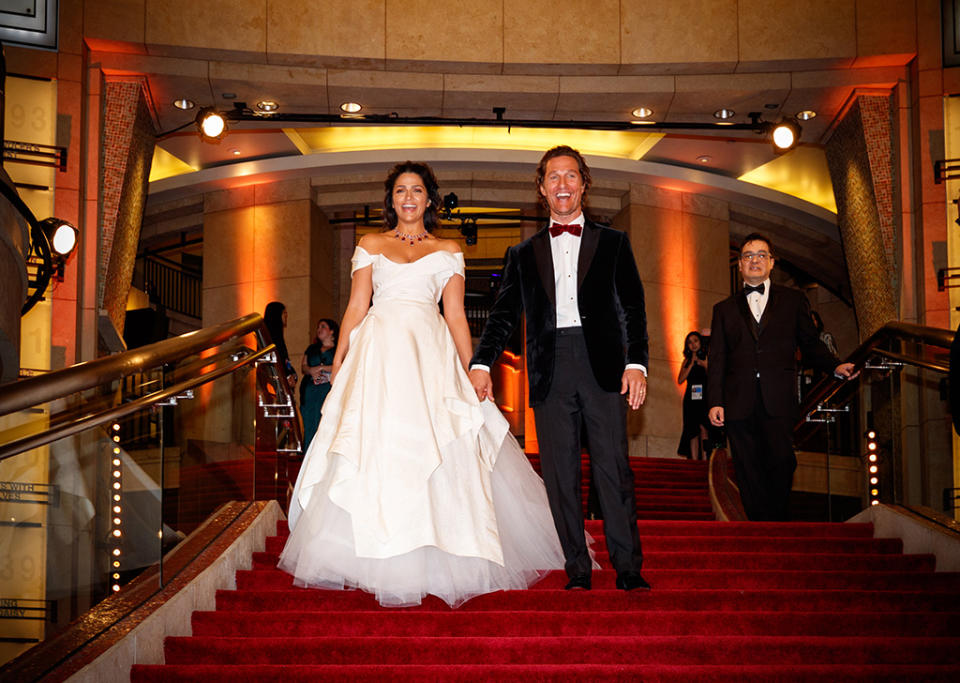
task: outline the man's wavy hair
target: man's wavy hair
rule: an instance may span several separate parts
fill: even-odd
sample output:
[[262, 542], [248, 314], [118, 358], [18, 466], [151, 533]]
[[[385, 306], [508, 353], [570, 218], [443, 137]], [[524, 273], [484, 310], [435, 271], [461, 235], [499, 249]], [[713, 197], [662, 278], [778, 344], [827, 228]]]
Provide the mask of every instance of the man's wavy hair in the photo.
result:
[[541, 204], [545, 206], [547, 205], [545, 197], [541, 194], [540, 189], [545, 177], [547, 161], [557, 157], [566, 156], [576, 159], [583, 183], [583, 194], [581, 198], [581, 207], [585, 204], [588, 190], [592, 183], [592, 177], [589, 168], [580, 152], [570, 146], [562, 145], [550, 149], [542, 157], [537, 168], [536, 175], [536, 186], [538, 199]]
[[432, 233], [439, 225], [438, 209], [441, 205], [441, 201], [438, 182], [431, 168], [426, 163], [407, 161], [394, 165], [384, 182], [385, 194], [383, 209], [384, 223], [388, 229], [395, 229], [398, 223], [398, 217], [393, 205], [392, 197], [395, 183], [398, 177], [405, 173], [414, 173], [420, 177], [426, 190], [429, 201], [423, 217], [425, 230]]

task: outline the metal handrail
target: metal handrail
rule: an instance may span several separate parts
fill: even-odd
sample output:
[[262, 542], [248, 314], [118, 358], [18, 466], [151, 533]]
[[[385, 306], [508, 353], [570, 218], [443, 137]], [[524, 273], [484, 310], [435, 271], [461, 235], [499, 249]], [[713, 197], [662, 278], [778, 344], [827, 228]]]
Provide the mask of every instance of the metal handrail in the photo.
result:
[[252, 313], [237, 319], [114, 355], [80, 363], [71, 367], [16, 382], [0, 387], [0, 416], [15, 412], [71, 394], [96, 387], [138, 372], [182, 359], [232, 339], [256, 332], [260, 346], [266, 346], [271, 343], [260, 314]]
[[[848, 356], [846, 361], [854, 364], [855, 370], [862, 370], [870, 358], [876, 355], [881, 355], [900, 362], [945, 373], [949, 371], [949, 366], [934, 362], [917, 355], [880, 347], [890, 341], [913, 342], [945, 349], [949, 349], [954, 339], [954, 331], [896, 321], [892, 321], [877, 330]], [[808, 417], [817, 411], [819, 407], [837, 394], [847, 381], [830, 376], [822, 380], [811, 389], [801, 406], [798, 427], [806, 422]]]
[[[231, 321], [158, 342], [133, 350], [83, 363], [0, 387], [0, 415], [5, 415], [82, 391], [95, 388], [130, 375], [177, 362], [234, 339], [238, 339], [252, 333], [257, 336], [259, 349], [214, 370], [194, 375], [174, 385], [160, 389], [133, 401], [76, 418], [0, 446], [0, 461], [26, 451], [136, 412], [234, 372], [247, 365], [270, 356], [275, 350], [261, 315], [254, 313]], [[291, 406], [295, 406], [282, 370], [278, 365], [274, 368], [281, 399]], [[302, 440], [298, 421], [294, 420], [297, 444]], [[209, 366], [210, 359], [205, 359], [203, 367]]]
[[121, 405], [83, 417], [33, 435], [28, 436], [0, 446], [0, 461], [65, 437], [70, 436], [99, 425], [107, 423], [137, 412], [162, 401], [179, 396], [202, 385], [234, 372], [274, 351], [276, 347], [272, 345], [251, 354], [231, 364], [200, 375]]

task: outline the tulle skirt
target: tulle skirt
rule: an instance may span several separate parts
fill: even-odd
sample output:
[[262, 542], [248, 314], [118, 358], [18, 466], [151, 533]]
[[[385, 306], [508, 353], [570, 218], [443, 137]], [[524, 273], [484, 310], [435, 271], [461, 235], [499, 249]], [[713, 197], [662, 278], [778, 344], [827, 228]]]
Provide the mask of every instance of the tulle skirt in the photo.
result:
[[564, 561], [543, 484], [508, 429], [507, 421], [490, 401], [479, 402], [458, 357], [447, 326], [433, 304], [394, 302], [373, 307], [351, 336], [349, 353], [326, 400], [319, 429], [308, 449], [294, 491], [289, 513], [291, 533], [277, 566], [293, 575], [296, 585], [338, 589], [357, 588], [373, 593], [383, 605], [415, 605], [431, 593], [454, 607], [479, 594], [528, 587], [550, 571], [563, 568]]

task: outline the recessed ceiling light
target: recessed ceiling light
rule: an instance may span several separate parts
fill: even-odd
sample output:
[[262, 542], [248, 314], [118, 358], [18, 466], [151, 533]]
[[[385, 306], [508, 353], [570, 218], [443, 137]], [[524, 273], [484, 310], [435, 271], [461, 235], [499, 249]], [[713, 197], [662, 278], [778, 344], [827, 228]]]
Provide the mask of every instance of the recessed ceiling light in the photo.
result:
[[362, 107], [359, 103], [353, 102], [345, 102], [340, 105], [341, 110], [347, 113], [356, 113], [360, 111]]
[[236, 93], [230, 92], [226, 92], [221, 94], [223, 99], [231, 100], [236, 98], [237, 97]]
[[270, 100], [262, 100], [257, 103], [257, 109], [263, 112], [269, 113], [275, 111], [279, 109], [279, 105], [276, 101]]
[[191, 109], [195, 107], [195, 102], [189, 99], [185, 98], [180, 98], [173, 101], [173, 105], [177, 108], [183, 110], [187, 110]]
[[714, 112], [714, 117], [721, 120], [726, 120], [731, 118], [735, 115], [735, 111], [727, 108], [722, 108]]
[[796, 118], [803, 121], [811, 120], [817, 116], [816, 112], [812, 110], [804, 110], [797, 113]]
[[779, 108], [779, 104], [775, 103], [768, 103], [764, 105], [764, 108], [770, 110], [775, 110]]
[[652, 110], [646, 107], [638, 107], [631, 112], [633, 117], [640, 119], [644, 119], [649, 117], [653, 114]]
[[230, 153], [235, 156], [239, 156], [241, 153], [240, 149], [235, 148], [231, 148]]
[[712, 157], [708, 155], [701, 155], [697, 157], [697, 161], [703, 164], [706, 164], [711, 162], [712, 161]]

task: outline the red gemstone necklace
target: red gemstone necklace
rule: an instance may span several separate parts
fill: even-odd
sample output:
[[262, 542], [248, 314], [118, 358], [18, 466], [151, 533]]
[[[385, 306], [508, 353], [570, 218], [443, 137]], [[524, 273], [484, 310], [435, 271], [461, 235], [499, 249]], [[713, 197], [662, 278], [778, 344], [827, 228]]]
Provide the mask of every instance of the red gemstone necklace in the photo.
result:
[[429, 232], [425, 230], [418, 234], [411, 234], [402, 232], [398, 229], [396, 229], [395, 237], [402, 242], [408, 242], [411, 247], [417, 242], [421, 241], [428, 236]]

